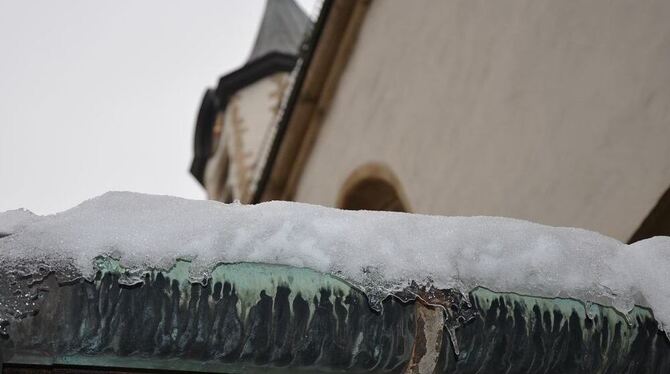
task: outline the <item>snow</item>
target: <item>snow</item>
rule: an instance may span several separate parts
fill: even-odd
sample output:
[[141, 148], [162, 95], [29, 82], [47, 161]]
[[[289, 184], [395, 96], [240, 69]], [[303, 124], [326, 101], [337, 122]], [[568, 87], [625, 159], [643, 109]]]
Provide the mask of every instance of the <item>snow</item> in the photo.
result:
[[27, 210], [23, 209], [16, 209], [18, 210], [13, 210], [0, 213], [0, 237], [4, 236], [17, 231], [22, 227], [40, 218], [31, 212]]
[[495, 217], [449, 217], [387, 212], [348, 211], [290, 202], [271, 202], [255, 205], [227, 204], [124, 192], [110, 192], [64, 212], [48, 216], [35, 216], [26, 211], [11, 211], [0, 214], [0, 233], [11, 233], [0, 240], [0, 265], [3, 269], [20, 268], [36, 272], [45, 265], [52, 269], [75, 266], [79, 273], [88, 277], [93, 276], [95, 258], [103, 255], [119, 259], [124, 266], [135, 269], [169, 269], [179, 258], [192, 260], [193, 279], [203, 279], [217, 263], [258, 262], [304, 267], [336, 275], [372, 294], [386, 294], [404, 289], [412, 280], [442, 288], [456, 288], [464, 293], [480, 285], [495, 291], [550, 297], [567, 297], [614, 307], [626, 314], [636, 304], [651, 307], [660, 327], [670, 324], [670, 237], [658, 237], [627, 245], [608, 237], [582, 229], [550, 227], [520, 220]]

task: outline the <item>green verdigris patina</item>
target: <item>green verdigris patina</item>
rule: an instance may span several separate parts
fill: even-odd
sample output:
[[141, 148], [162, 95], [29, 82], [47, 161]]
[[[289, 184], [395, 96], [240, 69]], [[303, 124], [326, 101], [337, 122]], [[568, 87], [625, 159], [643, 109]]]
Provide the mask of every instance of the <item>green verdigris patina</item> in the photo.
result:
[[[551, 299], [493, 292], [479, 287], [468, 295], [474, 317], [453, 331], [453, 338], [443, 332], [444, 312], [417, 301], [403, 302], [393, 296], [384, 300], [381, 312], [371, 309], [363, 292], [338, 278], [308, 269], [277, 265], [242, 263], [218, 265], [204, 284], [190, 282], [190, 262], [180, 260], [168, 271], [151, 270], [136, 278], [114, 260], [107, 258], [98, 261], [99, 272], [93, 280], [78, 279], [61, 285], [52, 274], [40, 283], [48, 292], [42, 301], [38, 313], [8, 327], [9, 336], [0, 341], [4, 362], [10, 368], [23, 365], [109, 367], [216, 372], [316, 371], [469, 373], [474, 372], [537, 372], [630, 373], [670, 371], [670, 343], [658, 329], [649, 309], [637, 307], [627, 316], [597, 304], [588, 305], [569, 299]], [[458, 341], [459, 355], [455, 354], [451, 341]], [[426, 318], [431, 313], [439, 318]]]

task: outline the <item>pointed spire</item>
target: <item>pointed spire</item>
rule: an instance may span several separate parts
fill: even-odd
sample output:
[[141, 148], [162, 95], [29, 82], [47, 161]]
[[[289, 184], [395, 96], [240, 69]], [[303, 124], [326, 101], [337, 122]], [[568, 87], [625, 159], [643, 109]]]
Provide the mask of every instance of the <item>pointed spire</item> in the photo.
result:
[[252, 51], [248, 61], [252, 61], [269, 53], [274, 52], [278, 52], [293, 55], [297, 55], [299, 47], [303, 40], [306, 29], [311, 22], [309, 18], [297, 4], [292, 0], [266, 0], [266, 5], [264, 14], [258, 34]]

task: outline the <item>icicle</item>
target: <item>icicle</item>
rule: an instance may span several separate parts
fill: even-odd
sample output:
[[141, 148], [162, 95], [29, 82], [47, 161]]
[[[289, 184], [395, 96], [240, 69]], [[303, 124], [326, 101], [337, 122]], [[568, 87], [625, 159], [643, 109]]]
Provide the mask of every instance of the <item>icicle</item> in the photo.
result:
[[457, 340], [456, 333], [456, 329], [454, 326], [450, 326], [445, 324], [445, 326], [444, 326], [448, 333], [451, 341], [454, 352], [457, 358], [459, 357], [460, 353], [459, 345]]

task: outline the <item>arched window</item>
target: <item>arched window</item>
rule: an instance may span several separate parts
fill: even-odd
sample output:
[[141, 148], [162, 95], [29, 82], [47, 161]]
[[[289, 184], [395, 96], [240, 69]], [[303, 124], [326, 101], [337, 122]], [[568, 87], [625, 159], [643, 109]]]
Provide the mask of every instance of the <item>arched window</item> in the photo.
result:
[[409, 212], [409, 205], [397, 177], [384, 165], [375, 163], [364, 165], [356, 169], [345, 182], [340, 192], [337, 204], [339, 208], [351, 210], [369, 210]]
[[668, 188], [658, 202], [638, 228], [629, 241], [631, 243], [656, 236], [670, 236], [670, 188]]

